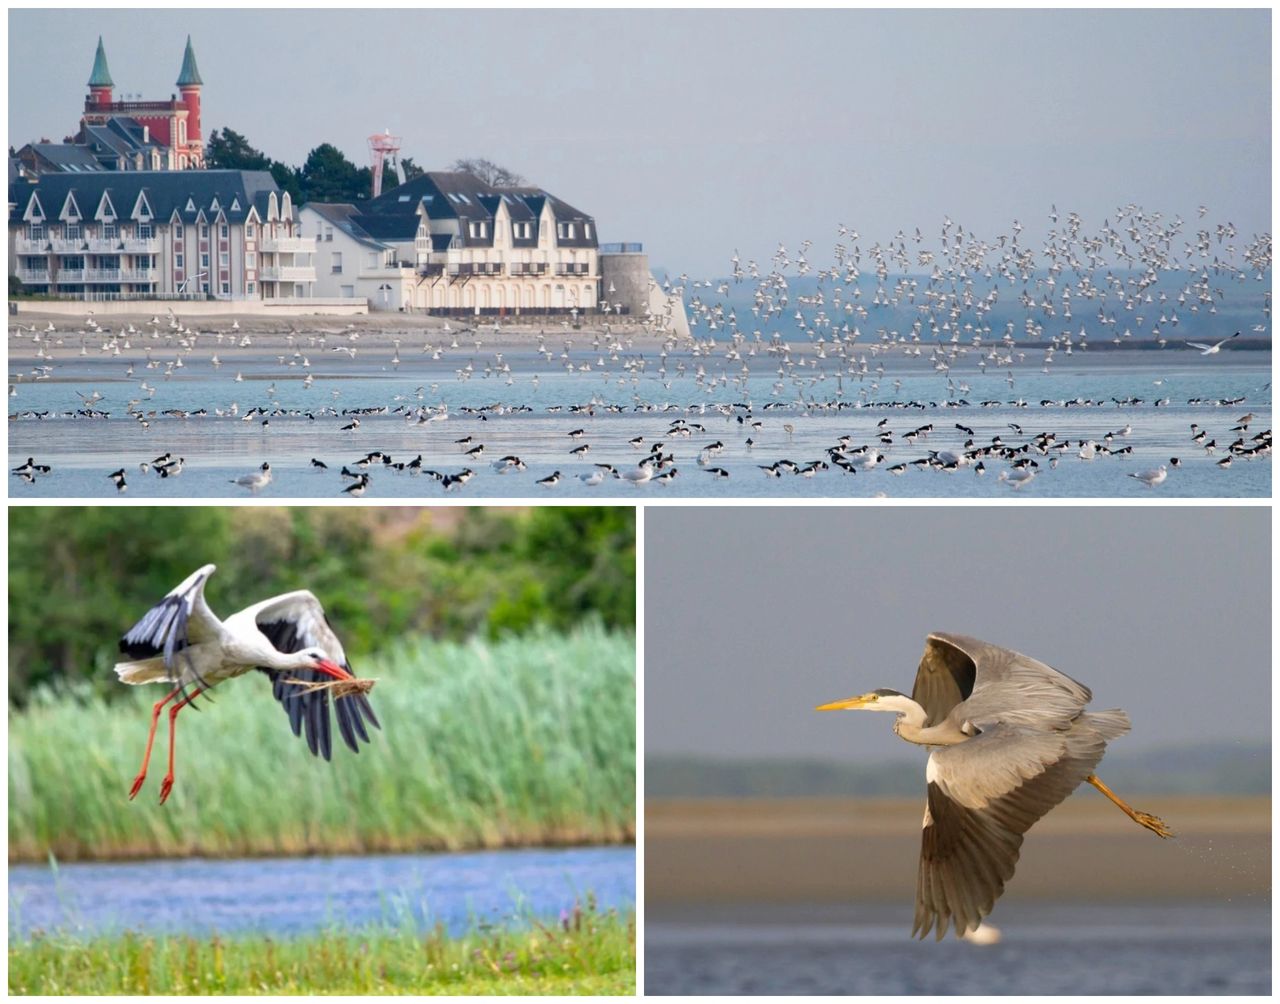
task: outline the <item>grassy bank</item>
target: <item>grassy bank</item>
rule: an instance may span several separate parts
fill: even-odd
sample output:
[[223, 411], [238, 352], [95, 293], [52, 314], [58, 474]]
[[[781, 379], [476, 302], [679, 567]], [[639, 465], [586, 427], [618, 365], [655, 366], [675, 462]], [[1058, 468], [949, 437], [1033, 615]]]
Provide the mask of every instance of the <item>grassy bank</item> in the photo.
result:
[[200, 713], [184, 710], [179, 723], [176, 784], [167, 805], [156, 804], [167, 753], [166, 722], [162, 722], [150, 776], [135, 803], [126, 798], [144, 747], [152, 703], [165, 693], [160, 686], [134, 688], [125, 701], [106, 702], [86, 689], [58, 695], [41, 693], [21, 712], [11, 712], [9, 734], [9, 856], [11, 861], [100, 859], [201, 854], [211, 856], [434, 850], [627, 841], [634, 838], [635, 701], [634, 636], [588, 626], [564, 635], [545, 633], [494, 642], [448, 643], [412, 641], [355, 666], [358, 675], [380, 679], [370, 697], [384, 728], [356, 756], [336, 741], [332, 764], [311, 756], [303, 740], [294, 737], [265, 677], [255, 672], [222, 685]]
[[134, 934], [78, 942], [47, 936], [9, 946], [9, 993], [20, 995], [103, 994], [633, 994], [635, 990], [635, 918], [586, 911], [554, 925], [535, 925], [526, 930], [476, 933], [452, 940], [438, 931], [425, 935], [410, 931], [374, 930], [354, 934], [337, 930], [294, 940], [155, 937]]

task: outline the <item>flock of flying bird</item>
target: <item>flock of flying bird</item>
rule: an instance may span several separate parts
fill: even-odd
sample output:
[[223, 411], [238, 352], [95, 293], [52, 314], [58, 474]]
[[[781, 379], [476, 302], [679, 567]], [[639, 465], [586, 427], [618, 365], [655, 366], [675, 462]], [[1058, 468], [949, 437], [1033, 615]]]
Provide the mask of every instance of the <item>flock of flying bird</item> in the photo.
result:
[[[364, 495], [380, 472], [426, 475], [447, 491], [463, 486], [480, 471], [508, 474], [530, 471], [536, 484], [668, 483], [679, 476], [742, 477], [725, 459], [750, 459], [749, 473], [771, 478], [969, 470], [980, 476], [998, 465], [997, 480], [1017, 490], [1068, 457], [1085, 461], [1130, 455], [1128, 424], [1111, 433], [1069, 428], [1063, 414], [1115, 407], [1130, 415], [1174, 404], [1166, 388], [1153, 398], [1101, 396], [1036, 398], [1017, 387], [1030, 355], [1043, 351], [1038, 370], [1049, 375], [1060, 362], [1094, 345], [1185, 347], [1204, 357], [1220, 356], [1242, 332], [1204, 343], [1174, 336], [1182, 323], [1216, 315], [1226, 285], [1259, 282], [1258, 316], [1269, 322], [1270, 235], [1242, 240], [1231, 223], [1188, 225], [1130, 204], [1088, 234], [1078, 214], [1050, 212], [1052, 227], [1038, 252], [1022, 239], [1021, 223], [989, 242], [945, 219], [936, 247], [919, 230], [864, 247], [859, 233], [841, 225], [829, 267], [814, 266], [807, 240], [793, 253], [781, 245], [766, 268], [733, 254], [729, 279], [700, 281], [681, 275], [664, 288], [686, 302], [693, 336], [684, 340], [669, 331], [637, 346], [637, 327], [616, 322], [584, 334], [566, 329], [558, 352], [545, 329], [527, 336], [543, 376], [559, 370], [593, 388], [583, 403], [534, 407], [537, 396], [450, 411], [438, 378], [487, 379], [513, 387], [518, 374], [536, 396], [542, 377], [513, 370], [510, 343], [483, 351], [486, 337], [500, 342], [501, 324], [389, 331], [390, 359], [357, 327], [286, 334], [262, 404], [148, 409], [160, 384], [247, 353], [242, 370], [265, 361], [252, 333], [239, 328], [203, 332], [173, 314], [112, 331], [89, 316], [77, 335], [47, 325], [11, 328], [11, 339], [35, 347], [36, 365], [15, 381], [49, 379], [58, 364], [53, 348], [80, 340], [79, 356], [122, 357], [125, 380], [148, 371], [124, 412], [143, 431], [175, 422], [233, 420], [268, 429], [273, 421], [309, 420], [351, 444], [400, 420], [409, 430], [455, 416], [493, 423], [478, 435], [432, 444], [429, 462], [418, 449], [393, 459], [387, 443], [352, 460], [312, 459], [312, 468], [342, 470], [345, 495]], [[427, 384], [386, 404], [339, 409], [336, 384], [330, 402], [308, 407], [281, 404], [276, 383], [297, 380], [309, 392], [319, 378], [312, 357], [343, 358], [350, 367], [358, 357], [386, 369], [423, 372], [441, 403], [427, 404]], [[589, 418], [596, 447], [635, 449], [575, 473], [593, 446], [579, 428], [561, 464], [520, 460], [526, 444], [503, 435], [498, 420], [536, 413]], [[1271, 431], [1251, 432], [1252, 413], [1213, 433], [1192, 425], [1193, 445], [1219, 457], [1218, 466], [1270, 455]], [[802, 456], [779, 456], [801, 422], [868, 416], [879, 420], [856, 436], [838, 429], [824, 444], [805, 437]], [[73, 412], [19, 411], [11, 419], [112, 419], [104, 392], [95, 390]], [[1024, 418], [975, 431], [975, 414], [1038, 407], [1055, 414], [1037, 430]], [[230, 483], [255, 494], [273, 481], [269, 458]], [[1010, 395], [974, 395], [971, 374], [1002, 374]], [[181, 473], [186, 459], [166, 454], [137, 467], [167, 479]], [[1182, 462], [1171, 455], [1166, 465], [1123, 473], [1155, 488]], [[1244, 410], [1247, 396], [1186, 399], [1188, 406]], [[903, 377], [936, 382], [936, 393], [916, 399], [902, 395]], [[12, 473], [28, 482], [50, 472], [32, 459]], [[598, 419], [625, 415], [641, 435], [628, 436]], [[697, 397], [694, 402], [661, 401], [683, 386]], [[125, 463], [106, 476], [127, 492]], [[927, 421], [947, 408], [962, 421]], [[447, 468], [452, 445], [458, 447], [460, 467]], [[726, 428], [706, 428], [718, 415]]]

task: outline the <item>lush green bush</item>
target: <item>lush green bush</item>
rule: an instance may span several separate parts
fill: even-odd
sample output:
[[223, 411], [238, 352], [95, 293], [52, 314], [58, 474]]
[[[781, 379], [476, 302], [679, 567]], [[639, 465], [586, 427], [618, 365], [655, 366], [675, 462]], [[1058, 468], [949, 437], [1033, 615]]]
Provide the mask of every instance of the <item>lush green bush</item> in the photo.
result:
[[374, 652], [389, 639], [422, 633], [458, 641], [478, 633], [491, 637], [547, 626], [563, 630], [592, 617], [612, 628], [635, 627], [635, 525], [632, 507], [542, 507], [534, 510], [298, 507], [19, 507], [9, 511], [9, 677], [11, 701], [24, 702], [36, 684], [92, 678], [100, 691], [119, 691], [110, 670], [116, 659], [118, 638], [155, 602], [204, 562], [219, 564], [205, 592], [214, 611], [225, 617], [242, 606], [276, 593], [306, 587], [319, 597], [353, 660]]
[[335, 738], [332, 763], [314, 757], [292, 731], [266, 677], [256, 672], [218, 686], [200, 714], [185, 710], [178, 720], [175, 788], [163, 807], [156, 800], [167, 757], [167, 721], [162, 722], [147, 782], [134, 803], [126, 797], [142, 755], [152, 703], [165, 693], [161, 687], [122, 687], [127, 699], [109, 703], [84, 683], [60, 694], [41, 687], [26, 708], [10, 711], [8, 774], [9, 859], [30, 860], [199, 855], [214, 856], [444, 849], [630, 841], [635, 837], [635, 634], [607, 631], [596, 623], [562, 635], [543, 630], [494, 642], [406, 641], [356, 665], [360, 675], [380, 680], [369, 697], [383, 726], [355, 756]]

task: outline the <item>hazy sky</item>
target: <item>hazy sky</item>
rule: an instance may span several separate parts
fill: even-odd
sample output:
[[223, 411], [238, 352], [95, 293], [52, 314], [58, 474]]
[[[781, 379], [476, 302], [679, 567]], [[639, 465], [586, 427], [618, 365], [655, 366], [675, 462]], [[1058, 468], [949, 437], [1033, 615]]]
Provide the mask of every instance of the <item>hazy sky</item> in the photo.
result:
[[1123, 707], [1135, 728], [1118, 742], [1126, 750], [1238, 738], [1264, 742], [1271, 736], [1271, 516], [1269, 508], [1081, 507], [987, 507], [647, 508], [644, 526], [645, 667], [643, 676], [646, 754], [689, 753], [732, 757], [780, 755], [879, 760], [907, 757], [910, 749], [892, 734], [892, 715], [857, 712], [816, 713], [814, 706], [883, 686], [909, 694], [926, 636], [932, 629], [967, 634], [1023, 652], [1091, 686], [1095, 708]]
[[936, 235], [945, 216], [992, 239], [1019, 218], [1029, 238], [1047, 225], [1049, 206], [1078, 211], [1094, 226], [1129, 201], [1190, 220], [1201, 203], [1247, 236], [1270, 228], [1270, 11], [423, 11], [298, 11], [9, 11], [9, 142], [60, 138], [76, 130], [98, 35], [103, 34], [116, 93], [163, 99], [174, 91], [187, 33], [192, 34], [203, 79], [205, 131], [230, 125], [271, 156], [298, 165], [319, 142], [332, 141], [358, 163], [367, 163], [367, 136], [386, 128], [403, 137], [405, 154], [436, 170], [463, 156], [488, 156], [595, 216], [602, 241], [645, 241], [653, 264], [705, 276], [726, 274], [733, 249], [764, 262], [780, 242], [815, 241], [814, 264], [825, 264], [840, 222], [859, 229], [869, 243], [915, 227]]

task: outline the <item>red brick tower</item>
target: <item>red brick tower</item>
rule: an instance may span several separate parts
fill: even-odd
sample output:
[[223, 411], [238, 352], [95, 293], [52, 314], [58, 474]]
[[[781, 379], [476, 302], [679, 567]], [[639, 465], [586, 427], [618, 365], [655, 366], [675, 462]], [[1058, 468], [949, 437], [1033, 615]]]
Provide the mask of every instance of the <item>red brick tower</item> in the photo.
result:
[[183, 102], [188, 110], [186, 121], [186, 143], [198, 149], [203, 149], [200, 112], [202, 80], [199, 73], [190, 36], [188, 36], [183, 62], [177, 85], [181, 93]]

